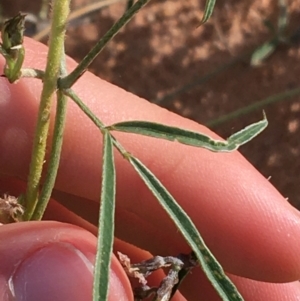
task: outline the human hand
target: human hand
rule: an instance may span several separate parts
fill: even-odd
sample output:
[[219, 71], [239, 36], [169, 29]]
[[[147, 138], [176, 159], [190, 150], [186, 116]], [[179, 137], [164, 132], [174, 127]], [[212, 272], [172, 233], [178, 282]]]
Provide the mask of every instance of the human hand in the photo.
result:
[[[163, 183], [193, 220], [207, 244], [229, 274], [246, 300], [291, 301], [300, 299], [300, 290], [298, 282], [293, 282], [300, 278], [300, 263], [298, 256], [300, 249], [300, 216], [297, 210], [291, 207], [269, 182], [261, 175], [238, 153], [215, 153], [175, 143], [130, 134], [116, 133], [115, 135], [127, 149], [147, 165]], [[91, 300], [92, 278], [92, 265], [96, 248], [96, 238], [89, 232], [73, 225], [51, 221], [17, 223], [0, 227], [0, 259], [0, 292], [1, 300], [11, 300], [11, 286], [16, 294], [16, 300], [71, 300], [80, 301]], [[101, 134], [73, 102], [69, 100], [67, 121], [61, 163], [56, 183], [55, 198], [94, 224], [97, 220], [100, 190], [101, 166]], [[189, 251], [189, 247], [171, 221], [128, 163], [116, 154], [117, 183], [116, 237], [158, 255], [175, 255]], [[1, 108], [0, 129], [0, 189], [13, 195], [24, 192], [30, 159], [32, 142], [41, 86], [40, 80], [25, 79], [14, 85], [9, 85], [5, 79], [0, 79], [0, 104]], [[74, 89], [90, 108], [106, 124], [133, 119], [153, 121], [198, 131], [218, 137], [204, 127], [151, 104], [87, 73], [79, 80]], [[184, 282], [174, 300], [220, 300], [198, 267]], [[133, 300], [130, 285], [117, 259], [113, 256], [111, 272], [110, 300]], [[44, 68], [47, 47], [30, 40], [26, 40], [26, 67]], [[52, 202], [45, 218], [81, 225], [93, 232], [94, 228], [80, 219], [76, 219], [58, 204]], [[119, 242], [115, 246], [132, 259], [143, 258], [144, 252]], [[70, 70], [75, 64], [69, 61]], [[286, 285], [279, 282], [291, 282]]]

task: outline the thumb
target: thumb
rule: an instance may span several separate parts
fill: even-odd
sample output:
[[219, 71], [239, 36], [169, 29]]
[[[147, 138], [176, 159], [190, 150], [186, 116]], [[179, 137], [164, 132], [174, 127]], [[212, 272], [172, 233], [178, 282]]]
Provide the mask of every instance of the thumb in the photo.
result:
[[[64, 300], [81, 301], [92, 300], [92, 293], [94, 260], [96, 248], [96, 237], [84, 230], [72, 225], [46, 221], [44, 222], [31, 222], [10, 224], [0, 227], [0, 256], [1, 260], [0, 271], [0, 292], [1, 300], [43, 301]], [[109, 300], [132, 300], [131, 290], [126, 276], [122, 268], [113, 256], [111, 266]]]

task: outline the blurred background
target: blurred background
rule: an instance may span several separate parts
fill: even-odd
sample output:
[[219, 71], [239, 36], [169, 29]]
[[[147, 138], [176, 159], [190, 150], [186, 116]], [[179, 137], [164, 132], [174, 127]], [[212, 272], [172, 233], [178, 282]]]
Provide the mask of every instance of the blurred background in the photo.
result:
[[[204, 26], [198, 27], [205, 4], [205, 0], [151, 0], [149, 4], [125, 27], [96, 59], [90, 69], [100, 77], [148, 100], [188, 118], [207, 125], [221, 136], [225, 138], [249, 124], [261, 119], [263, 109], [269, 121], [269, 127], [254, 140], [239, 149], [243, 154], [294, 205], [300, 209], [300, 8], [300, 0], [260, 0], [244, 1], [236, 0], [218, 1], [212, 17]], [[69, 25], [66, 40], [66, 52], [77, 61], [81, 60], [96, 42], [126, 10], [129, 0], [73, 0], [72, 5], [73, 16]], [[20, 11], [29, 13], [27, 35], [46, 43], [47, 39], [48, 11], [48, 1], [38, 0], [1, 0], [1, 22], [7, 18], [15, 15]], [[241, 110], [233, 115], [228, 115], [237, 110]]]

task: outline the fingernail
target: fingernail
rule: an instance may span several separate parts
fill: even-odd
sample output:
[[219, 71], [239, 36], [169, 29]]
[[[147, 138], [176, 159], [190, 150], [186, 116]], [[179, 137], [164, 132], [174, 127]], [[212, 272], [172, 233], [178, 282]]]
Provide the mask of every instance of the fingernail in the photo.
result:
[[73, 301], [92, 300], [93, 269], [93, 265], [82, 252], [69, 243], [54, 243], [36, 251], [20, 263], [9, 282], [10, 289], [15, 301], [64, 301], [71, 300]]

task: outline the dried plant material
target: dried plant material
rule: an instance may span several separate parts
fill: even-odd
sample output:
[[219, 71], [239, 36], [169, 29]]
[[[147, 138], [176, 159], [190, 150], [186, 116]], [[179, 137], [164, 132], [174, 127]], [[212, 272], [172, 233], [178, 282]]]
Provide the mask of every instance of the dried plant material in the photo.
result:
[[[194, 267], [198, 264], [196, 260], [195, 255], [192, 253], [188, 255], [182, 254], [176, 257], [169, 256], [165, 257], [160, 256], [156, 256], [150, 259], [141, 262], [136, 264], [131, 264], [130, 259], [128, 256], [118, 252], [119, 258], [122, 265], [124, 269], [128, 276], [133, 278], [138, 279], [141, 286], [134, 289], [135, 301], [139, 301], [148, 298], [152, 295], [154, 295], [153, 301], [168, 301], [173, 296], [175, 286], [177, 290], [178, 285], [181, 280], [179, 274], [180, 272], [185, 270], [188, 272]], [[162, 268], [169, 268], [169, 271], [166, 277], [160, 283], [159, 287], [148, 287], [146, 278], [150, 275], [155, 271]]]
[[156, 295], [158, 288], [156, 287], [150, 287], [146, 285], [142, 285], [142, 286], [135, 288], [134, 289], [134, 300], [136, 301], [140, 301], [144, 299], [148, 298], [153, 295], [157, 296]]
[[141, 283], [143, 286], [147, 284], [147, 281], [142, 273], [139, 272], [139, 268], [138, 267], [134, 268], [131, 266], [130, 259], [127, 255], [120, 253], [122, 252], [117, 252], [120, 262], [122, 265], [125, 271], [128, 276], [133, 278], [138, 279], [139, 283]]
[[24, 213], [24, 209], [21, 204], [18, 203], [18, 199], [16, 197], [8, 195], [9, 194], [4, 194], [2, 198], [0, 198], [0, 222], [1, 224], [5, 224], [22, 221], [21, 220]]

